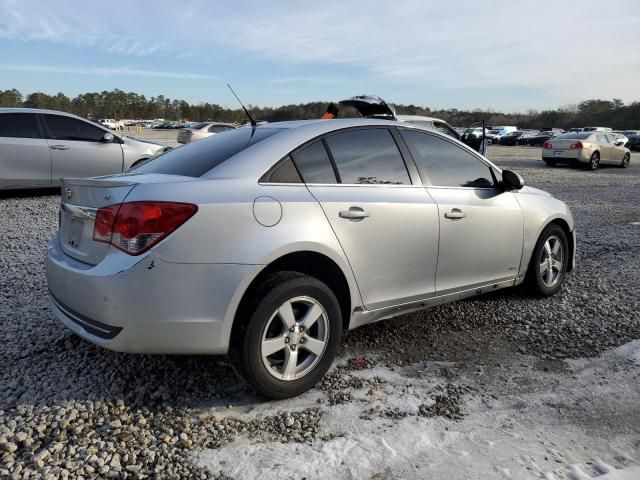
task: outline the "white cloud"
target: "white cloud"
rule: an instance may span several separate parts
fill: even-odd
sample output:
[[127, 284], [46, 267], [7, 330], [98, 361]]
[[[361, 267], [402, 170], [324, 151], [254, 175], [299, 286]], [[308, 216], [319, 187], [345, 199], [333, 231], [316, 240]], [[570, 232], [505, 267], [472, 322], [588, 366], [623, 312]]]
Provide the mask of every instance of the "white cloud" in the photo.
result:
[[149, 77], [197, 80], [209, 80], [217, 78], [212, 76], [192, 73], [163, 71], [138, 69], [127, 67], [114, 68], [86, 67], [66, 67], [42, 65], [1, 64], [0, 64], [0, 71], [28, 72], [61, 74], [80, 75], [115, 76], [126, 76]]
[[162, 56], [168, 59], [192, 57], [203, 63], [232, 58], [237, 62], [249, 59], [266, 61], [275, 66], [285, 66], [289, 74], [274, 82], [286, 83], [309, 77], [305, 68], [318, 66], [344, 77], [343, 67], [363, 85], [368, 79], [393, 83], [396, 89], [426, 93], [429, 89], [516, 88], [536, 90], [567, 102], [589, 97], [620, 97], [626, 100], [637, 99], [640, 80], [640, 9], [636, 0], [612, 0], [605, 4], [598, 0], [539, 1], [534, 3], [491, 1], [425, 2], [421, 0], [394, 2], [375, 0], [309, 2], [265, 2], [238, 0], [229, 3], [194, 1], [184, 4], [159, 0], [135, 5], [129, 1], [114, 0], [99, 14], [80, 1], [50, 2], [35, 0], [0, 0], [0, 34], [0, 38], [29, 41], [38, 40], [98, 48], [118, 55], [143, 56]]

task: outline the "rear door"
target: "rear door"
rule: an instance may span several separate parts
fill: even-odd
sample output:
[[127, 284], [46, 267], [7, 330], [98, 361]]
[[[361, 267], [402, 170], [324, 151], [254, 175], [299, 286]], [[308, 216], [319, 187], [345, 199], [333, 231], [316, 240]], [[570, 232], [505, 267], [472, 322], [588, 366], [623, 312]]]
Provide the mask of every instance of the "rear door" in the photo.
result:
[[521, 209], [513, 193], [505, 192], [498, 188], [491, 168], [477, 156], [454, 142], [426, 132], [402, 129], [401, 132], [415, 160], [427, 191], [437, 204], [440, 224], [439, 251], [436, 280], [436, 293], [445, 294], [492, 283], [513, 280], [518, 274], [523, 244], [523, 221]]
[[611, 133], [601, 134], [606, 139], [607, 143], [603, 146], [606, 150], [607, 154], [606, 158], [601, 158], [601, 160], [605, 160], [606, 163], [619, 165], [621, 163], [624, 155], [626, 151], [623, 147], [616, 145], [617, 138]]
[[404, 303], [430, 296], [434, 294], [437, 257], [438, 227], [437, 206], [425, 194], [413, 166], [413, 182], [391, 129], [369, 127], [338, 131], [293, 153], [292, 157], [310, 191], [321, 205], [347, 257], [356, 278], [366, 309], [374, 309]]
[[32, 186], [39, 187], [51, 185], [51, 159], [48, 145], [43, 136], [35, 114], [31, 113], [12, 113], [0, 113], [0, 188], [7, 187], [27, 187]]
[[116, 136], [113, 142], [104, 142], [103, 138], [106, 131], [97, 126], [83, 120], [67, 116], [51, 114], [46, 114], [41, 116], [44, 121], [46, 138], [51, 152], [52, 167], [51, 172], [52, 184], [56, 185], [60, 184], [60, 178], [75, 177], [89, 177], [119, 173], [123, 172], [123, 153], [121, 145]]

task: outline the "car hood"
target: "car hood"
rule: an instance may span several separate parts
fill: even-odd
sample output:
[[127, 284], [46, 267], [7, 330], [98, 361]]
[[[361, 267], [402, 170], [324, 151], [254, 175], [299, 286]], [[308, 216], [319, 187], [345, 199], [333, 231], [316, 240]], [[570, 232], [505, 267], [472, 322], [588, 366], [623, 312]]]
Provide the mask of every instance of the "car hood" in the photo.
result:
[[543, 196], [548, 197], [553, 197], [553, 195], [546, 191], [536, 188], [529, 186], [525, 186], [519, 191], [526, 194], [527, 194]]
[[152, 141], [129, 136], [124, 136], [125, 141], [136, 142], [138, 142], [153, 145], [164, 148], [168, 146], [162, 143]]
[[394, 105], [386, 103], [382, 98], [374, 95], [359, 95], [340, 101], [340, 105], [353, 107], [364, 117], [382, 117], [394, 119], [396, 114]]

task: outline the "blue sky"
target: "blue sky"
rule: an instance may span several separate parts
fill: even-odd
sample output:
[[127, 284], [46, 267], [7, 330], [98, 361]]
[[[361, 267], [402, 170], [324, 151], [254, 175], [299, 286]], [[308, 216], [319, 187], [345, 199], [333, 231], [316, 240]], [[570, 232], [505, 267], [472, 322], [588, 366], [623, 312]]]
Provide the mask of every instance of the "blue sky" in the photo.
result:
[[560, 106], [589, 98], [621, 98], [626, 102], [640, 99], [640, 4], [639, 0], [583, 1], [465, 1], [388, 0], [299, 2], [289, 0], [266, 2], [236, 0], [232, 2], [141, 0], [98, 2], [76, 1], [0, 0], [0, 89], [17, 88], [23, 92], [64, 93], [68, 95], [118, 88], [151, 96], [163, 95], [195, 102], [206, 101], [235, 107], [235, 101], [224, 85], [229, 81], [246, 104], [274, 106], [318, 100], [337, 100], [361, 93], [376, 94], [391, 102], [443, 108], [490, 108], [507, 112]]

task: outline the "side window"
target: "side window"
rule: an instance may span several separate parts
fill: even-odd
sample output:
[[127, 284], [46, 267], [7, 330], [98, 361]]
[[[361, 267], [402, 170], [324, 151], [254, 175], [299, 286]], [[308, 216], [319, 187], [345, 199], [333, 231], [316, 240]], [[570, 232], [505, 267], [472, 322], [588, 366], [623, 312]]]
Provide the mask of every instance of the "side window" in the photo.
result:
[[601, 144], [605, 144], [608, 143], [605, 135], [603, 134], [598, 134], [597, 133], [596, 138], [597, 143]]
[[390, 131], [384, 128], [374, 128], [349, 131], [332, 135], [325, 139], [335, 162], [341, 182], [345, 184], [411, 184], [410, 178], [403, 159]]
[[208, 131], [211, 132], [216, 133], [220, 133], [226, 131], [226, 127], [222, 125], [213, 125], [209, 127]]
[[280, 164], [275, 170], [273, 170], [265, 180], [270, 183], [302, 183], [302, 180], [292, 161], [291, 157], [287, 157], [285, 161]]
[[429, 134], [415, 131], [401, 130], [401, 134], [407, 143], [416, 161], [421, 176], [426, 183], [429, 179], [432, 185], [437, 186], [462, 187], [494, 187], [494, 181], [490, 168], [469, 152], [451, 142]]
[[0, 137], [27, 138], [41, 138], [35, 114], [25, 113], [7, 113], [5, 114], [0, 114]]
[[97, 142], [102, 141], [105, 131], [84, 121], [70, 117], [54, 115], [45, 115], [47, 126], [52, 138], [60, 140], [71, 140]]
[[317, 141], [292, 155], [294, 162], [301, 174], [305, 183], [316, 183], [333, 184], [337, 183], [335, 175], [329, 157], [322, 141]]

